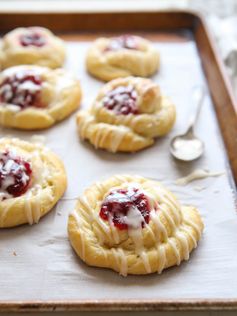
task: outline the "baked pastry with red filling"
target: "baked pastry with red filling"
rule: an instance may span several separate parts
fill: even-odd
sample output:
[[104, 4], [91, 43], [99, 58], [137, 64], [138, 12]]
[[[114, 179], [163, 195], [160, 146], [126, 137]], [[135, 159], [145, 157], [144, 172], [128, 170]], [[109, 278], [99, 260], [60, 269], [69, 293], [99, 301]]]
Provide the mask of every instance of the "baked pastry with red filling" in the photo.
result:
[[22, 65], [9, 68], [0, 73], [0, 125], [7, 127], [23, 129], [42, 129], [47, 128], [62, 120], [68, 116], [79, 107], [81, 96], [81, 89], [79, 81], [69, 73], [63, 69], [58, 69], [54, 70], [44, 67], [28, 65]]
[[128, 77], [126, 78], [119, 78], [111, 81], [102, 87], [93, 103], [91, 108], [88, 110], [79, 111], [77, 118], [78, 133], [82, 139], [86, 139], [97, 148], [105, 149], [109, 151], [116, 152], [120, 151], [125, 152], [134, 152], [152, 145], [155, 138], [165, 135], [170, 131], [174, 124], [176, 116], [175, 107], [170, 99], [161, 94], [160, 87], [149, 79], [134, 77]]
[[116, 78], [131, 76], [148, 77], [152, 75], [158, 70], [160, 61], [159, 53], [153, 46], [151, 42], [141, 37], [133, 35], [121, 35], [121, 36], [109, 38], [99, 38], [94, 42], [87, 53], [86, 64], [88, 72], [94, 76], [104, 81], [109, 81]]
[[0, 141], [0, 228], [12, 227], [27, 223], [31, 225], [39, 222], [40, 218], [50, 211], [62, 196], [66, 188], [67, 182], [65, 170], [62, 162], [55, 154], [45, 147], [40, 145], [13, 138], [1, 138]]
[[188, 260], [191, 251], [196, 247], [203, 230], [203, 223], [199, 213], [194, 206], [181, 206], [176, 197], [158, 182], [138, 176], [122, 175], [116, 175], [102, 182], [98, 182], [89, 187], [78, 200], [74, 210], [69, 216], [68, 227], [69, 238], [73, 248], [81, 259], [89, 265], [99, 267], [109, 268], [118, 272], [124, 276], [128, 274], [148, 274], [156, 272], [160, 273], [166, 268], [179, 264], [184, 260]]
[[61, 39], [55, 36], [52, 32], [45, 28], [41, 27], [30, 27], [26, 28], [17, 28], [6, 34], [2, 39], [0, 64], [1, 68], [6, 68], [17, 65], [26, 64], [28, 65], [31, 64], [43, 66], [51, 68], [57, 68], [61, 67], [64, 63], [65, 59], [66, 51], [64, 43]]

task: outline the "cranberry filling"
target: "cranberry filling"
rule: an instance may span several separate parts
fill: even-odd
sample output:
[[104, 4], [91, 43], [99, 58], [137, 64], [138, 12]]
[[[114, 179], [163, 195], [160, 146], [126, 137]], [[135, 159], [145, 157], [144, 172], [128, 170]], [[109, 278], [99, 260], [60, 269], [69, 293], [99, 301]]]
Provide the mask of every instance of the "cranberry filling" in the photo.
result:
[[30, 30], [30, 28], [26, 34], [22, 34], [19, 38], [20, 44], [25, 47], [30, 46], [42, 47], [43, 46], [46, 44], [46, 40], [45, 37], [42, 36], [42, 34], [34, 30]]
[[126, 115], [129, 114], [138, 114], [137, 101], [137, 93], [135, 89], [131, 86], [120, 86], [116, 88], [107, 93], [107, 94], [102, 101], [104, 106], [109, 110], [113, 110], [114, 111], [118, 114]]
[[100, 217], [104, 220], [108, 221], [112, 219], [114, 225], [121, 230], [132, 228], [137, 228], [141, 227], [144, 229], [145, 223], [149, 223], [150, 217], [150, 211], [151, 211], [148, 199], [144, 193], [137, 188], [129, 188], [127, 189], [118, 189], [111, 191], [109, 195], [105, 199], [102, 204], [100, 211]]
[[17, 105], [22, 109], [31, 106], [39, 107], [43, 107], [43, 106], [40, 100], [40, 95], [42, 83], [40, 76], [29, 70], [30, 71], [22, 71], [6, 78], [0, 85], [0, 102]]
[[116, 37], [110, 40], [109, 44], [105, 49], [106, 53], [108, 51], [116, 51], [121, 49], [125, 49], [138, 50], [138, 42], [136, 37], [131, 35], [121, 35], [123, 36]]
[[14, 155], [8, 151], [4, 151], [6, 152], [0, 153], [0, 190], [9, 194], [13, 196], [13, 197], [17, 197], [23, 194], [27, 191], [31, 178], [32, 171], [30, 163], [17, 156]]

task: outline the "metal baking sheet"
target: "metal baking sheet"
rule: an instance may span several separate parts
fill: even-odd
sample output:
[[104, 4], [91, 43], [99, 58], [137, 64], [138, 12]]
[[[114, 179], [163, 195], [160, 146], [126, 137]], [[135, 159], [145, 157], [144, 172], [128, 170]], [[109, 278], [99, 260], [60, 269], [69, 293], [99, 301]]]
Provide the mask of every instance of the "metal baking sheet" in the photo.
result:
[[[16, 228], [0, 230], [0, 302], [27, 301], [47, 302], [51, 301], [86, 302], [94, 301], [101, 302], [112, 300], [127, 302], [131, 300], [176, 300], [195, 299], [199, 300], [212, 299], [237, 299], [237, 275], [236, 271], [237, 257], [236, 247], [237, 243], [236, 225], [237, 221], [235, 202], [236, 193], [233, 184], [232, 177], [206, 81], [204, 76], [195, 41], [189, 36], [187, 41], [177, 42], [158, 42], [154, 44], [161, 53], [162, 63], [160, 72], [152, 78], [160, 85], [163, 93], [171, 97], [177, 108], [177, 123], [169, 135], [156, 141], [155, 146], [134, 154], [114, 154], [100, 150], [96, 150], [88, 143], [79, 141], [76, 131], [75, 114], [69, 118], [48, 130], [40, 132], [23, 132], [6, 129], [0, 129], [1, 136], [9, 135], [31, 141], [32, 134], [45, 135], [45, 143], [64, 160], [68, 176], [68, 188], [64, 197], [53, 210], [36, 225], [30, 226], [26, 225]], [[103, 179], [115, 174], [137, 174], [159, 180], [175, 193], [183, 204], [191, 204], [198, 207], [205, 223], [204, 234], [197, 248], [192, 254], [189, 261], [164, 271], [161, 275], [155, 274], [144, 276], [129, 276], [125, 278], [112, 271], [89, 267], [76, 257], [67, 239], [67, 219], [76, 202], [76, 197], [81, 194], [85, 188], [95, 181]], [[204, 85], [207, 91], [205, 101], [196, 130], [197, 135], [205, 141], [205, 155], [200, 159], [192, 163], [182, 163], [171, 158], [168, 147], [171, 138], [178, 133], [183, 132], [194, 109], [194, 105], [191, 96], [192, 88], [197, 85]], [[84, 64], [85, 54], [91, 42], [67, 42], [68, 54], [66, 68], [76, 74], [81, 81], [84, 96], [81, 108], [89, 107], [103, 83], [89, 76], [86, 72]], [[206, 168], [215, 172], [225, 172], [222, 176], [195, 181], [185, 186], [175, 185], [175, 179], [185, 176], [197, 168]]]

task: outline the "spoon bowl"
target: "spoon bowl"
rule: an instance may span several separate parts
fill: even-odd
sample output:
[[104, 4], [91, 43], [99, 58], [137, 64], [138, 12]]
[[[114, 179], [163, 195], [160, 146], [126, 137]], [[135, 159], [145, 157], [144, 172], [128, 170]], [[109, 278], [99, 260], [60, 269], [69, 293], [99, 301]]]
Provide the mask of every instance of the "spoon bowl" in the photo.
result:
[[192, 139], [186, 134], [184, 134], [174, 137], [171, 142], [170, 147], [171, 154], [177, 159], [185, 161], [192, 161], [198, 158], [203, 154], [204, 150], [204, 143], [199, 139], [193, 135]]

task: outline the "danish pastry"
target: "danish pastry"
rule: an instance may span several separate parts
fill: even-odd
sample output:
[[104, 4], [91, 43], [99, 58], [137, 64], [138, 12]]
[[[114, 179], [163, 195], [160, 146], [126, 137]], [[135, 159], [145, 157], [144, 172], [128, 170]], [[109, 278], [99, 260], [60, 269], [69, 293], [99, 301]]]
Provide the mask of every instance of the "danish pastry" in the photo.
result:
[[0, 227], [12, 227], [27, 223], [31, 224], [38, 223], [39, 219], [51, 210], [63, 194], [66, 188], [66, 176], [63, 164], [59, 158], [55, 154], [45, 147], [17, 139], [12, 138], [1, 138], [0, 141]]
[[30, 27], [26, 28], [17, 28], [10, 32], [5, 35], [2, 40], [1, 53], [1, 67], [6, 68], [17, 65], [24, 64], [31, 64], [43, 66], [51, 68], [57, 68], [62, 66], [64, 62], [66, 52], [65, 47], [63, 41], [59, 38], [53, 35], [53, 33], [47, 29], [40, 27]]
[[40, 129], [47, 128], [62, 120], [78, 108], [81, 98], [81, 90], [79, 81], [62, 69], [51, 70], [51, 69], [44, 67], [29, 65], [22, 65], [9, 68], [0, 73], [0, 125], [7, 127], [23, 129]]
[[90, 110], [79, 111], [77, 118], [78, 131], [81, 138], [89, 140], [96, 148], [102, 148], [114, 152], [120, 151], [125, 152], [134, 152], [154, 144], [154, 138], [167, 134], [174, 125], [176, 114], [175, 108], [171, 101], [160, 93], [159, 86], [155, 84], [149, 79], [130, 77], [125, 78], [118, 78], [106, 84], [100, 91]]
[[155, 73], [159, 67], [160, 59], [158, 51], [152, 46], [151, 42], [141, 37], [129, 35], [122, 35], [122, 36], [111, 38], [100, 38], [95, 41], [89, 50], [87, 55], [86, 62], [88, 72], [99, 79], [106, 81], [121, 77], [133, 76], [148, 77]]
[[196, 247], [203, 230], [203, 222], [196, 208], [192, 206], [181, 206], [174, 195], [165, 188], [158, 182], [135, 176], [125, 175], [121, 176], [114, 176], [103, 182], [96, 183], [87, 189], [79, 199], [73, 212], [69, 215], [68, 228], [69, 238], [73, 248], [81, 259], [89, 265], [112, 269], [124, 276], [128, 274], [147, 274], [156, 272], [160, 273], [166, 268], [180, 264], [182, 260], [188, 260], [190, 252]]

